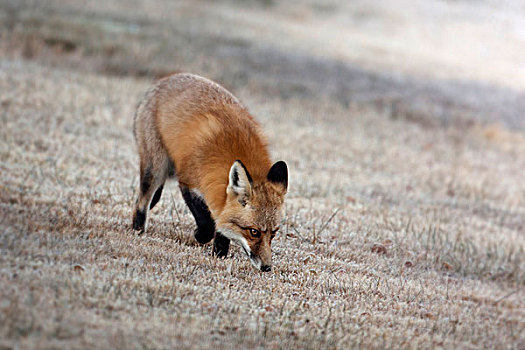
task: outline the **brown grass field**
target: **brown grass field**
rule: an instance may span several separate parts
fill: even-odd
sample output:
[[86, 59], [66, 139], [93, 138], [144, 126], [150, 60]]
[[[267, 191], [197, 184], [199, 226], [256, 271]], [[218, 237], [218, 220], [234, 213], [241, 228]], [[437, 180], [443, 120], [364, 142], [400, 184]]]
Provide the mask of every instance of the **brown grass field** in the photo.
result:
[[[525, 80], [523, 27], [524, 7], [501, 9], [491, 2], [399, 2], [405, 12], [386, 2], [328, 2], [228, 1], [18, 1], [0, 0], [0, 349], [37, 348], [273, 348], [436, 348], [525, 349]], [[131, 130], [134, 107], [154, 78], [178, 71], [190, 71], [217, 80], [242, 99], [263, 126], [269, 138], [274, 159], [286, 159], [290, 169], [290, 186], [282, 225], [273, 245], [273, 272], [258, 273], [236, 246], [225, 260], [211, 256], [211, 245], [199, 246], [192, 237], [194, 222], [174, 182], [169, 183], [158, 206], [151, 212], [149, 230], [140, 237], [131, 230], [131, 210], [138, 182], [138, 160]], [[486, 16], [493, 16], [490, 31], [484, 26]]]

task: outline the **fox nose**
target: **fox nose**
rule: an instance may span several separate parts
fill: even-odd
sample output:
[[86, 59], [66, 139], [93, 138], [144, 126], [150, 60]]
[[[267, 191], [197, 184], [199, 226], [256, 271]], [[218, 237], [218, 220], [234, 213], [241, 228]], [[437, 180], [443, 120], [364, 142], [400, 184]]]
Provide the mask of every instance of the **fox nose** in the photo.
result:
[[262, 270], [260, 271], [267, 272], [271, 271], [271, 266], [269, 265], [262, 265], [260, 269]]

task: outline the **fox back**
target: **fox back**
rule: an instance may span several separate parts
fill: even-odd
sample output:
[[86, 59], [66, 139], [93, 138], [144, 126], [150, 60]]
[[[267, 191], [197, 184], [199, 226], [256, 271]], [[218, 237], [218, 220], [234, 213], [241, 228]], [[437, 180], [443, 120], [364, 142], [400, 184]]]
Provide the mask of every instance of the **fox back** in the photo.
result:
[[281, 220], [281, 209], [287, 189], [288, 175], [286, 164], [281, 161], [272, 165], [266, 140], [259, 125], [236, 97], [219, 85], [207, 79], [189, 74], [176, 74], [160, 80], [146, 94], [137, 109], [134, 125], [134, 131], [140, 158], [140, 188], [133, 220], [133, 227], [142, 232], [145, 228], [148, 207], [153, 208], [160, 198], [165, 180], [172, 175], [176, 175], [183, 197], [196, 220], [197, 228], [195, 234], [197, 241], [205, 244], [215, 237], [214, 252], [221, 257], [227, 255], [230, 239], [239, 244], [255, 266], [265, 271], [271, 268], [271, 243]]

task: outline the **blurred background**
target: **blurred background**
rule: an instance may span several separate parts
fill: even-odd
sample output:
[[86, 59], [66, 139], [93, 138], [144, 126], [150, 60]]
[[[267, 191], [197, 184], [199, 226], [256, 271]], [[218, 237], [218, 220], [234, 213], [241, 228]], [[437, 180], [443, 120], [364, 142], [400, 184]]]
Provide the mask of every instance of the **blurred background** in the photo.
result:
[[[0, 0], [0, 301], [0, 348], [261, 348], [342, 348], [525, 348], [525, 76], [525, 2], [488, 0], [298, 1]], [[263, 127], [274, 159], [285, 159], [291, 172], [281, 228], [272, 245], [274, 264], [269, 275], [254, 271], [238, 247], [232, 246], [229, 259], [215, 259], [209, 245], [198, 245], [192, 235], [195, 225], [175, 183], [168, 184], [158, 205], [151, 211], [148, 231], [140, 237], [131, 231], [131, 212], [138, 186], [138, 159], [131, 129], [136, 104], [155, 79], [181, 70], [213, 78], [241, 99]]]
[[370, 106], [395, 118], [407, 118], [424, 123], [441, 123], [481, 121], [501, 124], [512, 129], [523, 129], [525, 125], [525, 5], [522, 1], [468, 0], [328, 1], [287, 1], [265, 0], [227, 1], [148, 1], [130, 0], [108, 1], [50, 1], [2, 0], [0, 6], [1, 49], [4, 56], [22, 57], [72, 69], [121, 76], [154, 78], [181, 71], [189, 71], [217, 80], [232, 90], [246, 89], [248, 93], [271, 97], [305, 99], [326, 99], [344, 106], [355, 104]]

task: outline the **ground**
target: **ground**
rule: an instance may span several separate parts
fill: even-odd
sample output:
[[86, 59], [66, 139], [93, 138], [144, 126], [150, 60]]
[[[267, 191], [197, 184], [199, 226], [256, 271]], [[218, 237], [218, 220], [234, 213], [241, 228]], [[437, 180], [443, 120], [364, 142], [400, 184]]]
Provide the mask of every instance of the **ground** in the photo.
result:
[[[360, 2], [297, 2], [257, 1], [238, 2], [103, 1], [1, 1], [0, 11], [0, 348], [516, 348], [525, 348], [525, 124], [522, 8], [510, 1], [504, 8], [490, 2], [399, 2], [405, 10]], [[151, 212], [149, 230], [140, 236], [131, 230], [131, 211], [138, 185], [138, 160], [130, 126], [136, 104], [154, 78], [178, 71], [191, 71], [219, 81], [241, 99], [261, 123], [269, 139], [273, 158], [287, 160], [291, 174], [283, 222], [273, 245], [273, 272], [258, 273], [236, 246], [225, 260], [211, 256], [211, 245], [199, 246], [192, 236], [194, 223], [175, 182], [169, 183], [158, 206]], [[492, 27], [483, 26], [489, 15]]]

